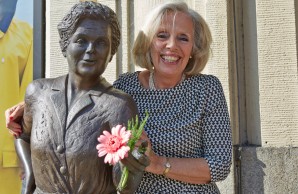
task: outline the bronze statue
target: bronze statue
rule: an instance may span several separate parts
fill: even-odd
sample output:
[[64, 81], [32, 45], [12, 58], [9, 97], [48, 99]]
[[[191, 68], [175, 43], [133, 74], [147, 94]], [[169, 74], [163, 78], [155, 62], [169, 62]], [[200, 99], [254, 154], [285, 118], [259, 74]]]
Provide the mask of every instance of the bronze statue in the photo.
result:
[[[52, 79], [41, 79], [33, 81], [27, 88], [23, 121], [23, 132], [18, 140], [16, 138], [16, 149], [25, 167], [26, 183], [26, 193], [63, 193], [102, 194], [117, 193], [113, 180], [117, 182], [121, 173], [116, 173], [112, 176], [113, 166], [104, 163], [104, 158], [98, 158], [96, 147], [98, 143], [97, 139], [104, 130], [109, 130], [120, 123], [126, 125], [128, 120], [138, 114], [137, 106], [131, 97], [127, 94], [114, 88], [101, 76], [117, 50], [120, 40], [120, 30], [116, 15], [109, 7], [95, 2], [82, 2], [73, 6], [58, 26], [61, 50], [68, 63], [69, 71], [67, 75]], [[124, 159], [121, 165], [125, 164], [131, 171], [127, 187], [119, 193], [133, 193], [141, 180], [145, 168], [149, 163], [148, 158], [141, 153], [136, 157], [129, 154], [129, 157]], [[115, 170], [119, 172], [119, 165]]]

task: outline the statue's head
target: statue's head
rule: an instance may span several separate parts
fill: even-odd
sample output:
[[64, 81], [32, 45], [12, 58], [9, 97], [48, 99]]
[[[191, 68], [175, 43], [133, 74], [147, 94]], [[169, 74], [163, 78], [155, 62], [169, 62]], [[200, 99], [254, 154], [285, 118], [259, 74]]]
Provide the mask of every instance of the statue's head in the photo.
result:
[[117, 51], [118, 47], [120, 43], [120, 27], [115, 12], [109, 7], [99, 3], [88, 1], [82, 2], [75, 4], [58, 25], [58, 30], [60, 37], [60, 45], [63, 55], [66, 56], [65, 53], [66, 49], [69, 44], [69, 40], [75, 31], [79, 24], [83, 19], [102, 19], [109, 23], [111, 31], [112, 37], [111, 36], [112, 42], [111, 55], [113, 56]]

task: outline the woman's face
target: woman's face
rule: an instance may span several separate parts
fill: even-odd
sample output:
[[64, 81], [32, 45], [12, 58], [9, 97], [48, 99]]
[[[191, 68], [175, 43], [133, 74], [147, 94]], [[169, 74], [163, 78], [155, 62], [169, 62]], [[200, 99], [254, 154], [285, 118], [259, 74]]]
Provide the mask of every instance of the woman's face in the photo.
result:
[[79, 24], [73, 35], [71, 36], [69, 44], [66, 49], [66, 56], [68, 63], [69, 67], [69, 71], [78, 75], [82, 77], [86, 77], [95, 78], [100, 76], [104, 71], [111, 58], [111, 31], [108, 23], [102, 19], [98, 20], [88, 19], [83, 19]]
[[189, 60], [192, 51], [194, 39], [194, 30], [193, 23], [191, 17], [186, 14], [182, 12], [170, 12], [167, 14], [165, 14], [160, 26], [159, 26], [158, 30], [153, 39], [150, 52], [155, 71], [157, 73], [162, 74], [165, 76], [180, 76], [184, 70]]

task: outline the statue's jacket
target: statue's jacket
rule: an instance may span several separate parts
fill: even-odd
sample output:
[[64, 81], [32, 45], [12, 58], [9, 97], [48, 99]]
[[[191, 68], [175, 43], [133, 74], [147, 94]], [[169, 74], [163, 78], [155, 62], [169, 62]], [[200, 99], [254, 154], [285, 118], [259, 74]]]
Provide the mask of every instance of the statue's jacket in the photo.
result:
[[30, 139], [31, 149], [32, 163], [36, 186], [36, 193], [113, 193], [116, 191], [112, 179], [112, 168], [109, 164], [104, 164], [104, 158], [99, 158], [97, 155], [96, 145], [98, 144], [97, 138], [102, 134], [103, 130], [109, 131], [114, 126], [118, 124], [126, 124], [129, 119], [137, 113], [137, 109], [135, 104], [131, 97], [125, 93], [115, 89], [103, 78], [100, 82], [98, 89], [87, 91], [69, 110], [67, 104], [67, 86], [68, 76], [67, 75], [52, 79], [41, 79], [33, 81], [28, 87], [25, 100], [26, 104], [25, 109], [23, 126], [24, 130], [23, 139]]

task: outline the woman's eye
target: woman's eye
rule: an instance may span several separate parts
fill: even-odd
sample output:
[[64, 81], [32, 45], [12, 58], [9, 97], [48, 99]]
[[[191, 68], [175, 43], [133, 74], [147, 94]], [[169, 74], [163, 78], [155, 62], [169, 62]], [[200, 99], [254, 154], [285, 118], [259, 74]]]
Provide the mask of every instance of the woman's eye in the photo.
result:
[[157, 36], [159, 38], [167, 38], [168, 36], [168, 34], [163, 32], [164, 33], [158, 33]]
[[179, 37], [179, 40], [187, 42], [190, 40], [186, 37]]

